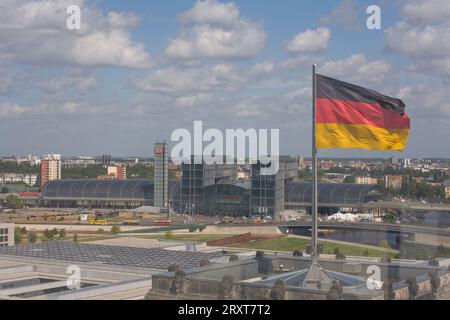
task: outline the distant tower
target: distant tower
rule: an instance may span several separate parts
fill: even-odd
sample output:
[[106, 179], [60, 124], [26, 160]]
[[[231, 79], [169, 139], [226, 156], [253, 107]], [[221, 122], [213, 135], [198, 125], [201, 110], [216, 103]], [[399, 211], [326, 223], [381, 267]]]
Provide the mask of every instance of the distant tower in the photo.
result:
[[167, 143], [163, 142], [164, 143], [156, 143], [154, 147], [154, 207], [166, 208], [168, 205], [168, 147]]

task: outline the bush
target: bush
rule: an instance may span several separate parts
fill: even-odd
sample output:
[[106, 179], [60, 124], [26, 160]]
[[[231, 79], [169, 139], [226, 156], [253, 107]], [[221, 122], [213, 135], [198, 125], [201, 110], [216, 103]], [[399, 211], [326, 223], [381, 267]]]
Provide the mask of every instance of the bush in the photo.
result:
[[340, 250], [337, 246], [335, 249], [334, 247], [333, 254], [337, 256], [338, 255], [340, 254]]
[[173, 234], [171, 230], [167, 230], [165, 233], [165, 237], [170, 239], [171, 238], [173, 237]]
[[429, 260], [428, 265], [428, 266], [435, 267], [439, 267], [439, 263], [437, 259], [433, 258]]
[[203, 257], [200, 261], [200, 267], [203, 267], [211, 264], [211, 263], [208, 259], [204, 258]]
[[234, 262], [239, 261], [239, 256], [235, 254], [231, 254], [233, 255], [230, 255], [229, 260], [229, 262]]
[[111, 229], [111, 234], [116, 235], [120, 233], [121, 231], [120, 227], [118, 226], [113, 226]]
[[296, 257], [302, 257], [303, 255], [302, 251], [297, 250], [293, 252], [293, 256]]
[[73, 242], [76, 243], [78, 242], [78, 235], [76, 234], [74, 234], [73, 238]]
[[61, 229], [59, 233], [59, 237], [60, 239], [64, 239], [66, 237], [66, 233], [65, 229]]
[[388, 242], [387, 240], [383, 240], [379, 242], [378, 245], [379, 247], [388, 248], [386, 249], [391, 249], [391, 247]]
[[36, 233], [34, 232], [30, 232], [28, 235], [28, 242], [32, 244], [36, 243], [38, 239], [38, 237]]

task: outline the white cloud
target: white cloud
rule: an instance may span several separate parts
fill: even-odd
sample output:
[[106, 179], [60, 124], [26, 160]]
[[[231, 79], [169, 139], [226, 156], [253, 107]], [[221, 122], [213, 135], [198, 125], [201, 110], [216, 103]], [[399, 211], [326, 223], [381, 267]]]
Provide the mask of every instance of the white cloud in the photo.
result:
[[21, 115], [25, 112], [27, 111], [27, 109], [16, 104], [6, 103], [0, 103], [0, 118], [10, 118], [17, 117]]
[[252, 81], [257, 81], [262, 79], [262, 77], [271, 73], [275, 67], [272, 62], [268, 61], [256, 65], [248, 70], [242, 70], [235, 64], [230, 63], [196, 67], [170, 67], [154, 71], [144, 78], [136, 79], [133, 82], [134, 86], [141, 91], [153, 92], [178, 96], [189, 95], [193, 93], [209, 93], [213, 91], [236, 90], [241, 88]]
[[[127, 28], [134, 26], [138, 23], [138, 19], [134, 14], [111, 12], [106, 16], [101, 12], [84, 4], [84, 0], [44, 0], [40, 1], [22, 0], [5, 0], [0, 3], [0, 63], [25, 62], [42, 65], [61, 64], [81, 66], [93, 66], [146, 67], [150, 65], [149, 56], [143, 45], [134, 41]], [[81, 9], [81, 30], [68, 30], [66, 26], [67, 15], [66, 11], [67, 5], [79, 5]]]
[[385, 31], [385, 45], [387, 50], [391, 52], [396, 52], [413, 59], [413, 63], [408, 69], [422, 73], [432, 73], [450, 75], [450, 2], [438, 0], [424, 0], [418, 1], [405, 2], [401, 9], [404, 16], [404, 20], [399, 22]]
[[367, 61], [365, 55], [361, 54], [354, 54], [345, 59], [330, 61], [326, 62], [323, 66], [320, 67], [319, 73], [340, 78], [345, 81], [354, 81], [377, 82], [383, 81], [389, 73], [391, 69], [391, 65], [382, 60], [371, 61]]
[[355, 0], [344, 0], [336, 6], [330, 13], [322, 17], [319, 21], [320, 24], [329, 25], [338, 25], [342, 26], [347, 29], [352, 30], [362, 30], [365, 26], [364, 15], [361, 13], [365, 13], [365, 8], [362, 7], [361, 3]]
[[51, 91], [58, 92], [65, 89], [75, 89], [81, 92], [85, 92], [94, 89], [97, 85], [97, 81], [94, 77], [90, 75], [86, 75], [82, 73], [74, 71], [59, 77], [50, 78], [50, 79], [40, 82], [37, 86], [46, 90]]
[[440, 22], [444, 21], [450, 17], [450, 1], [446, 0], [409, 0], [404, 3], [401, 9], [402, 14], [405, 16], [407, 20], [413, 24], [432, 23]]
[[325, 50], [328, 46], [329, 41], [331, 37], [331, 31], [327, 28], [321, 27], [315, 30], [307, 30], [303, 32], [298, 34], [287, 44], [286, 48], [288, 52], [294, 53], [313, 52]]
[[264, 47], [266, 39], [266, 34], [260, 24], [249, 21], [240, 16], [240, 12], [234, 3], [223, 4], [215, 0], [207, 0], [205, 1], [197, 1], [194, 7], [190, 10], [180, 15], [180, 21], [183, 25], [179, 35], [174, 39], [170, 40], [166, 50], [167, 56], [176, 59], [187, 59], [185, 60], [208, 58], [217, 59], [236, 59], [253, 57]]

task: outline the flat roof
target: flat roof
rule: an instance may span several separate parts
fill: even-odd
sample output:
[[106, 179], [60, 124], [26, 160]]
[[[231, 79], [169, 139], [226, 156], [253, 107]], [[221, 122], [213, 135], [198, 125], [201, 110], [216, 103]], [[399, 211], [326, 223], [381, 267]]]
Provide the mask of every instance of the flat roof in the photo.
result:
[[194, 252], [183, 252], [152, 248], [138, 248], [117, 246], [77, 243], [66, 241], [50, 241], [50, 242], [28, 245], [19, 245], [0, 248], [0, 255], [32, 258], [46, 260], [51, 260], [72, 262], [89, 263], [99, 265], [106, 265], [123, 267], [167, 270], [169, 266], [175, 264], [180, 266], [185, 269], [198, 267], [201, 259], [213, 259], [223, 257], [221, 252], [204, 253]]

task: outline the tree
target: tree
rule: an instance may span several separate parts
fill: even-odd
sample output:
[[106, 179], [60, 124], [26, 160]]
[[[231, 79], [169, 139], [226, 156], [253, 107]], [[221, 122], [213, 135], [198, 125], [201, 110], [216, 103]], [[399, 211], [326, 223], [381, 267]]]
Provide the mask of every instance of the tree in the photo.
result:
[[8, 194], [9, 193], [9, 189], [7, 187], [3, 187], [0, 192], [2, 194]]
[[279, 279], [279, 280], [276, 281], [272, 289], [271, 288], [270, 296], [272, 300], [285, 300], [286, 296], [286, 286], [285, 281]]
[[78, 242], [78, 235], [76, 234], [74, 234], [73, 238], [73, 242], [76, 243]]
[[65, 229], [61, 229], [59, 233], [59, 237], [60, 239], [64, 239], [66, 237], [66, 233]]
[[118, 226], [112, 226], [111, 231], [110, 230], [111, 234], [116, 235], [120, 233], [121, 231], [120, 227]]
[[23, 237], [23, 233], [21, 228], [20, 227], [16, 227], [14, 231], [14, 240], [15, 244], [20, 244], [22, 241]]
[[30, 232], [28, 235], [28, 242], [32, 244], [36, 243], [38, 239], [38, 237], [36, 233], [34, 232]]
[[419, 292], [419, 287], [417, 283], [416, 277], [412, 276], [410, 276], [406, 281], [406, 282], [408, 285], [409, 292], [409, 296], [410, 300], [414, 300], [417, 296]]
[[333, 280], [332, 284], [328, 293], [327, 294], [327, 300], [343, 300], [343, 289], [338, 280]]
[[438, 271], [434, 271], [430, 273], [430, 280], [432, 292], [435, 296], [437, 294], [439, 287], [440, 289], [441, 284], [441, 280], [437, 272]]
[[395, 300], [395, 293], [393, 289], [393, 283], [391, 279], [387, 279], [387, 280], [383, 282], [383, 284], [382, 288], [384, 292], [384, 299], [387, 300]]
[[225, 275], [219, 285], [218, 296], [219, 300], [231, 300], [233, 297], [232, 291], [234, 282], [234, 278], [233, 277], [229, 275]]
[[9, 209], [14, 209], [14, 210], [18, 209], [22, 209], [24, 206], [23, 202], [22, 201], [18, 196], [12, 195], [8, 195], [5, 199], [5, 206]]
[[351, 175], [350, 176], [346, 176], [344, 180], [344, 183], [352, 183], [352, 184], [356, 183], [356, 180], [355, 176]]

